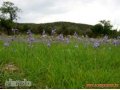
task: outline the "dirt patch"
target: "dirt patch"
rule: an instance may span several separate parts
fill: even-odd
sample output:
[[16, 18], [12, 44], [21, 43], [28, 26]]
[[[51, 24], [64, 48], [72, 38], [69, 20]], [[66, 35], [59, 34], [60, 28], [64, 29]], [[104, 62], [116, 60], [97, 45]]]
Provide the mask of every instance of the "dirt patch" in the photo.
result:
[[2, 69], [2, 71], [7, 72], [17, 72], [19, 70], [17, 66], [13, 63], [7, 63], [9, 64], [5, 64]]

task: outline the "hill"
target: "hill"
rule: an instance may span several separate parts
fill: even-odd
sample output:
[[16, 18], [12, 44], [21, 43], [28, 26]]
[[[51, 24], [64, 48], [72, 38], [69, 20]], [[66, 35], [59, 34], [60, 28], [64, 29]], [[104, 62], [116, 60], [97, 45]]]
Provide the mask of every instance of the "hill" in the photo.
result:
[[40, 34], [44, 31], [42, 30], [45, 30], [47, 34], [50, 34], [52, 29], [56, 29], [57, 34], [63, 33], [65, 35], [71, 35], [75, 33], [73, 32], [76, 32], [81, 35], [85, 34], [91, 31], [90, 28], [93, 26], [91, 25], [83, 24], [79, 23], [65, 22], [55, 22], [51, 23], [44, 23], [40, 24], [28, 23], [19, 23], [18, 25], [18, 29], [23, 33], [24, 31], [24, 33], [29, 29], [31, 29], [32, 32], [36, 34]]

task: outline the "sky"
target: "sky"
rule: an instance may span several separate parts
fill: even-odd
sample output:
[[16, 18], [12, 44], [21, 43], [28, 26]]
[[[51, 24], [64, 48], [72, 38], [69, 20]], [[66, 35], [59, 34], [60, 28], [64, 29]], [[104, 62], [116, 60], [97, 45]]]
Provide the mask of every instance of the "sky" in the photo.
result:
[[0, 0], [0, 6], [1, 6], [3, 1], [10, 1], [12, 2], [22, 10], [23, 11], [18, 14], [20, 18], [19, 17], [18, 22], [25, 23], [45, 23], [52, 22], [63, 21], [79, 23], [89, 24], [94, 25], [100, 21], [101, 20], [110, 20], [111, 22], [114, 26], [114, 28], [119, 28], [120, 30], [120, 0]]

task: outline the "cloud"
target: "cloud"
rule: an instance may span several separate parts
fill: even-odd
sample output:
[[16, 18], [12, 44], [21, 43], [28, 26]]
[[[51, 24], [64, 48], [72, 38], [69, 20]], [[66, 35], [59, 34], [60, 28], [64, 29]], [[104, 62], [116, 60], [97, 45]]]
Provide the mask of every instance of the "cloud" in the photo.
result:
[[[18, 15], [22, 18], [17, 21], [21, 22], [25, 22], [42, 23], [46, 22], [63, 21], [67, 21], [80, 23], [95, 24], [99, 21], [104, 19], [111, 20], [113, 25], [120, 26], [120, 17], [119, 19], [120, 13], [120, 5], [119, 7], [120, 0], [30, 0], [8, 0], [11, 1], [20, 8], [21, 8], [23, 12]], [[7, 0], [3, 0], [1, 1], [5, 1]], [[0, 4], [2, 3], [0, 0]]]

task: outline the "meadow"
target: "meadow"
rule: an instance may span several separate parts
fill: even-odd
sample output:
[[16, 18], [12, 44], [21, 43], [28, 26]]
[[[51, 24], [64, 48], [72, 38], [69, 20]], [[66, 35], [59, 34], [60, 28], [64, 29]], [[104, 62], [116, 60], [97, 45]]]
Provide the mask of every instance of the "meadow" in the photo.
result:
[[[61, 36], [60, 38], [52, 36], [44, 36], [46, 37], [38, 36], [31, 36], [27, 35], [29, 36], [18, 36], [13, 39], [13, 38], [7, 36], [3, 37], [1, 35], [0, 40], [0, 87], [3, 88], [63, 88], [61, 89], [68, 88], [87, 88], [85, 84], [120, 84], [120, 43], [116, 44], [114, 39], [107, 39], [106, 42], [103, 38], [97, 39], [93, 39], [85, 37], [73, 37], [75, 36], [63, 37]], [[5, 87], [5, 81], [10, 79], [8, 78], [10, 78], [14, 80], [21, 80], [26, 79], [32, 82], [32, 86], [30, 87]], [[120, 42], [119, 38], [116, 42]], [[30, 39], [31, 41], [27, 40]]]

